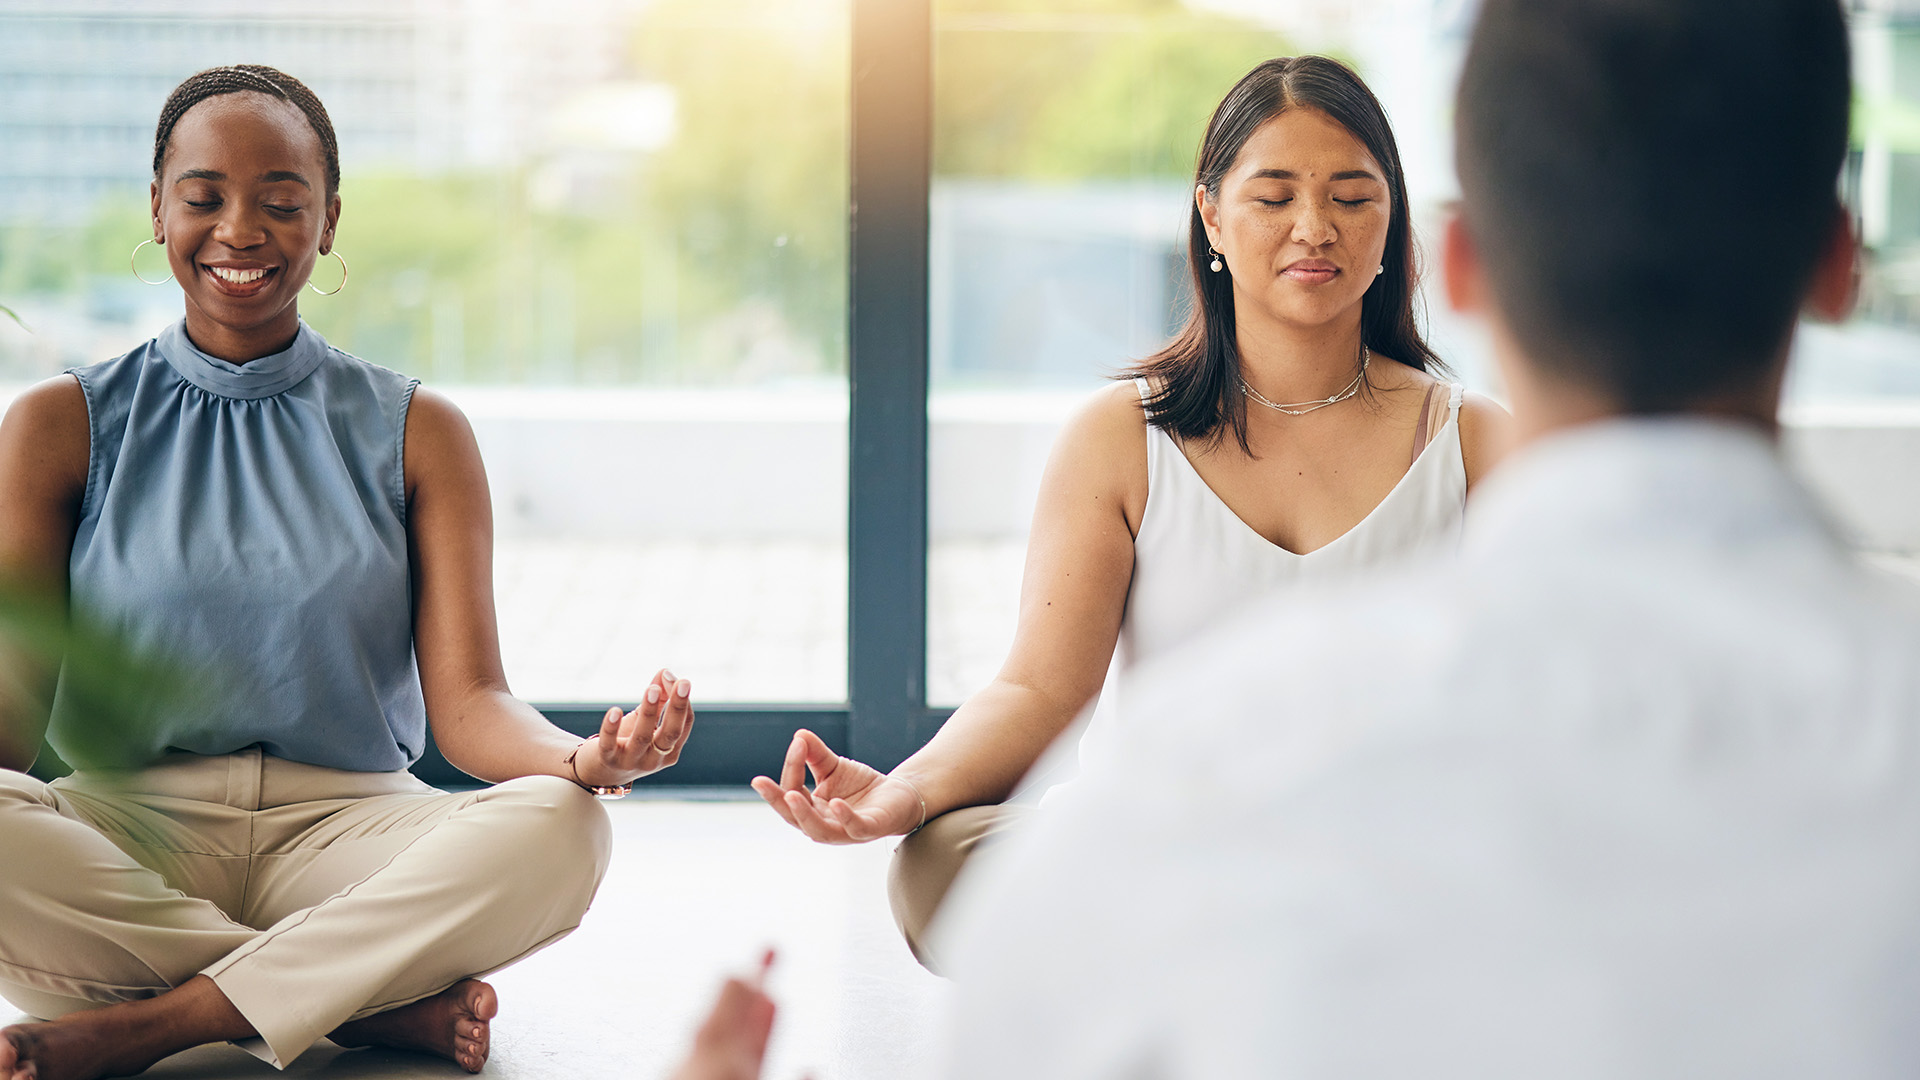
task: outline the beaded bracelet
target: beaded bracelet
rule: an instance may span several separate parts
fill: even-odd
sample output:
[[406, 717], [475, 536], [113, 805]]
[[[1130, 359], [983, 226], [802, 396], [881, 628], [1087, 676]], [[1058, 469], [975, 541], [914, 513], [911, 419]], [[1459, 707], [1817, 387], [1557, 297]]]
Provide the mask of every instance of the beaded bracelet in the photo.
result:
[[615, 786], [596, 786], [586, 784], [579, 775], [577, 764], [577, 755], [587, 742], [600, 738], [600, 733], [596, 733], [579, 742], [565, 760], [572, 771], [574, 782], [602, 800], [611, 801], [623, 798], [631, 793], [633, 787], [631, 783]]

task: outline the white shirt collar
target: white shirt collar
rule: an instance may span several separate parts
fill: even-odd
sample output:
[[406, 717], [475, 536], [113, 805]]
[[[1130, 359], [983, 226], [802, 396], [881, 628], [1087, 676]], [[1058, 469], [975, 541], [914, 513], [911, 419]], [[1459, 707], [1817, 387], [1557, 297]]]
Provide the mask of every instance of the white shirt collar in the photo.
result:
[[1638, 542], [1654, 537], [1685, 538], [1731, 551], [1760, 544], [1807, 544], [1840, 549], [1841, 536], [1815, 498], [1786, 471], [1776, 440], [1754, 425], [1696, 415], [1612, 418], [1549, 435], [1521, 450], [1489, 474], [1470, 499], [1462, 550], [1472, 562], [1513, 557], [1551, 558], [1554, 551]]

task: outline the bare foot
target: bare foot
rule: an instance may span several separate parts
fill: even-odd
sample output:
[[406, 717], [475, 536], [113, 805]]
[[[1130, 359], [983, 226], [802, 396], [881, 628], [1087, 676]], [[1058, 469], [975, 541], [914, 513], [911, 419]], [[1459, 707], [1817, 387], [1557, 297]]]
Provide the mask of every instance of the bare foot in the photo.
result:
[[[436, 995], [399, 1008], [343, 1024], [328, 1037], [337, 1044], [349, 1047], [377, 1046], [433, 1054], [450, 1060], [471, 1072], [480, 1072], [490, 1053], [490, 1021], [498, 1012], [497, 994], [489, 984], [469, 978]], [[10, 1080], [1, 1072], [0, 1080]]]
[[171, 1054], [199, 1044], [242, 1038], [255, 1032], [208, 977], [196, 976], [179, 987], [156, 997], [74, 1013], [52, 1022], [22, 1024], [0, 1030], [0, 1080], [88, 1080], [136, 1075]]
[[0, 1080], [91, 1080], [137, 1075], [173, 1051], [156, 1045], [138, 1014], [130, 1018], [125, 1013], [144, 1001], [77, 1013], [56, 1021], [17, 1025], [0, 1031]]

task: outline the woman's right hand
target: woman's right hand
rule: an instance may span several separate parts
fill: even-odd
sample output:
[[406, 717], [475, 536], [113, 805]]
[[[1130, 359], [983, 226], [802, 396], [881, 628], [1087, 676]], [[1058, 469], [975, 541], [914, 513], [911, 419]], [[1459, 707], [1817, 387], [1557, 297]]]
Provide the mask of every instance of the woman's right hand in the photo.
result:
[[[785, 820], [819, 843], [850, 844], [911, 832], [924, 822], [925, 807], [916, 789], [907, 782], [882, 773], [858, 761], [835, 754], [815, 733], [805, 729], [797, 730], [787, 753], [779, 783], [766, 776], [754, 777], [752, 787]], [[815, 783], [810, 793], [803, 784], [807, 773], [811, 771]]]

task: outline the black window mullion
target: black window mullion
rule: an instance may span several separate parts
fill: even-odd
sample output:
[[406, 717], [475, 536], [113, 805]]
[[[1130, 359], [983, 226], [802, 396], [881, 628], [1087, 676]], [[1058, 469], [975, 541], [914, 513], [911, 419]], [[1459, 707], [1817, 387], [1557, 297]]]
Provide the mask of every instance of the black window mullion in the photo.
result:
[[849, 339], [850, 426], [849, 525], [849, 727], [847, 752], [879, 768], [890, 768], [918, 747], [928, 730], [926, 688], [928, 218], [932, 138], [932, 17], [930, 0], [852, 0]]

